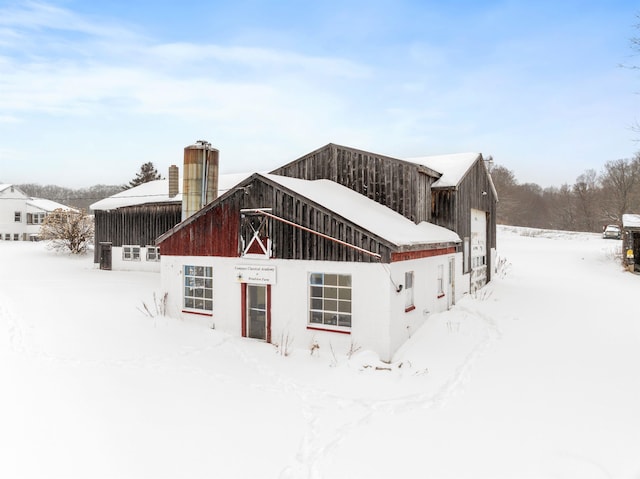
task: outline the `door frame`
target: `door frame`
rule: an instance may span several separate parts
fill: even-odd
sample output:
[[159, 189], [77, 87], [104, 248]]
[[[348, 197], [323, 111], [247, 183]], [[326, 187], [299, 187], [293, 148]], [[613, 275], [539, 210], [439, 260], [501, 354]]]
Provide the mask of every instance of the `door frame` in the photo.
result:
[[99, 264], [101, 270], [112, 270], [112, 242], [100, 242], [99, 245], [100, 251]]
[[449, 258], [448, 267], [448, 300], [448, 310], [455, 304], [455, 277], [456, 273], [455, 266], [455, 256]]
[[[248, 302], [247, 287], [249, 283], [241, 283], [241, 331], [242, 337], [248, 337], [248, 329], [247, 325], [248, 317]], [[250, 284], [253, 286], [262, 286], [266, 288], [266, 331], [265, 340], [267, 343], [271, 343], [271, 284]]]

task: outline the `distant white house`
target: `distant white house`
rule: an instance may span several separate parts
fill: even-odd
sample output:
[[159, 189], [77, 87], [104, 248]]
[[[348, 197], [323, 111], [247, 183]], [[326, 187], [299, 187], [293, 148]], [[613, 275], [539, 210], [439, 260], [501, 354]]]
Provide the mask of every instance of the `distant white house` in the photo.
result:
[[38, 239], [41, 226], [46, 215], [57, 209], [74, 210], [68, 206], [50, 200], [31, 197], [27, 195], [16, 186], [11, 184], [0, 184], [0, 240], [7, 241], [33, 241]]

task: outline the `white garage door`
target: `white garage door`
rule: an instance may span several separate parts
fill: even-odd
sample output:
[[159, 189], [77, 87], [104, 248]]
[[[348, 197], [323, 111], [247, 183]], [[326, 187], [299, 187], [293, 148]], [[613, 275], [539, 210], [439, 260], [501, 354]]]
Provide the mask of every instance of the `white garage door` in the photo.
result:
[[485, 285], [487, 281], [487, 247], [486, 242], [487, 220], [487, 215], [485, 211], [471, 209], [471, 291], [473, 292]]

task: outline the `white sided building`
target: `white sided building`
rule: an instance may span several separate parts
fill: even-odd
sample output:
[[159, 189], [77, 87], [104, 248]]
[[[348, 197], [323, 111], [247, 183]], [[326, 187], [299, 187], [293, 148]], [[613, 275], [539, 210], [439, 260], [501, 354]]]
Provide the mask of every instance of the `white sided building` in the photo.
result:
[[33, 241], [38, 240], [42, 223], [47, 215], [57, 209], [70, 210], [74, 209], [65, 205], [46, 199], [29, 197], [16, 186], [9, 184], [0, 184], [0, 241]]
[[310, 347], [314, 343], [323, 348], [346, 352], [353, 346], [373, 350], [384, 360], [390, 360], [394, 353], [430, 314], [448, 309], [469, 289], [463, 282], [461, 240], [455, 232], [424, 221], [417, 223], [355, 191], [330, 180], [307, 180], [270, 174], [256, 173], [200, 209], [158, 238], [157, 244], [162, 251], [161, 272], [163, 293], [167, 293], [168, 308], [170, 315], [201, 318], [211, 326], [229, 333], [270, 342], [295, 341], [294, 347]]

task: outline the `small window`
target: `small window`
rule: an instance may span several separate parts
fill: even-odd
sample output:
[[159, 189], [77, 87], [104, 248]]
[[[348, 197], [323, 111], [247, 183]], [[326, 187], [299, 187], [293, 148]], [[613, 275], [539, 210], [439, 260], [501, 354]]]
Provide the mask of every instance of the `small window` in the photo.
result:
[[140, 247], [138, 246], [123, 246], [123, 257], [122, 257], [124, 261], [139, 261], [140, 259]]
[[463, 273], [468, 273], [470, 268], [469, 266], [470, 248], [470, 241], [469, 237], [465, 237], [464, 239], [463, 246]]
[[11, 236], [8, 232], [6, 235], [5, 233], [5, 239], [6, 241], [10, 241], [11, 240]]
[[440, 264], [437, 270], [438, 274], [437, 279], [437, 284], [438, 298], [442, 297], [445, 295], [444, 290], [444, 265]]
[[15, 222], [19, 222], [23, 221], [21, 219], [22, 217], [21, 212], [15, 212], [14, 215], [14, 220]]
[[14, 233], [14, 241], [19, 241], [20, 237], [20, 235], [16, 233], [15, 235]]
[[414, 271], [405, 272], [405, 312], [411, 311], [415, 309], [414, 300]]
[[184, 301], [183, 305], [186, 310], [191, 310], [208, 312], [212, 312], [213, 308], [213, 290], [212, 267], [206, 266], [185, 265], [183, 268], [184, 276], [184, 293], [183, 297]]
[[[262, 214], [249, 211], [242, 211], [240, 229], [241, 255], [247, 257], [256, 257], [268, 259], [272, 257], [271, 230], [271, 222], [270, 218]], [[260, 211], [269, 212], [271, 209], [263, 209]]]
[[159, 247], [151, 246], [147, 246], [146, 260], [149, 261], [160, 261], [160, 251]]
[[352, 294], [351, 275], [332, 274], [322, 273], [310, 273], [309, 278], [309, 326], [324, 326], [342, 328], [351, 328], [352, 304]]

